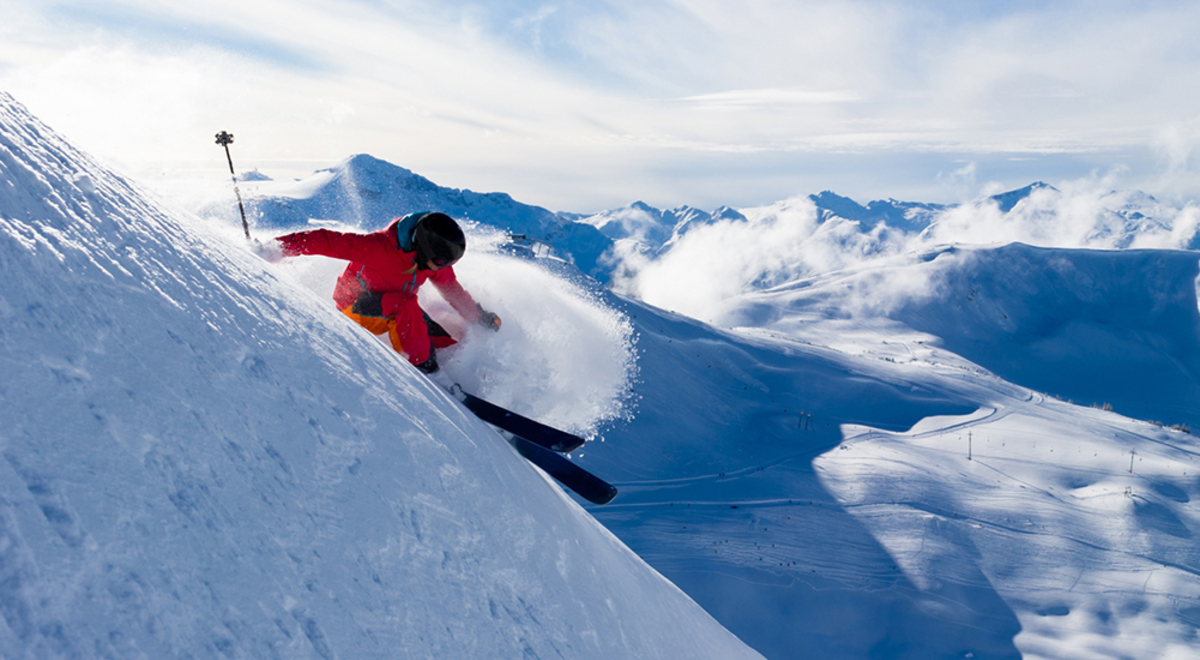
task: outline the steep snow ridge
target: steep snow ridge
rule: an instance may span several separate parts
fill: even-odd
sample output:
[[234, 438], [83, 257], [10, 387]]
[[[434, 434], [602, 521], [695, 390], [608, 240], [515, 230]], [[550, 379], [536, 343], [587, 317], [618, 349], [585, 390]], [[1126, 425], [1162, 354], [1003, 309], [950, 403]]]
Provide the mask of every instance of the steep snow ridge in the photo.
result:
[[77, 152], [5, 95], [0, 97], [0, 314], [0, 420], [0, 655], [9, 658], [83, 657], [757, 657], [613, 537], [484, 426], [311, 293], [282, 281], [235, 242], [147, 202], [138, 190]]
[[1006, 213], [1010, 211], [1019, 203], [1030, 197], [1034, 192], [1047, 191], [1059, 192], [1054, 187], [1039, 181], [1022, 188], [990, 196], [987, 201], [994, 202], [1002, 213]]

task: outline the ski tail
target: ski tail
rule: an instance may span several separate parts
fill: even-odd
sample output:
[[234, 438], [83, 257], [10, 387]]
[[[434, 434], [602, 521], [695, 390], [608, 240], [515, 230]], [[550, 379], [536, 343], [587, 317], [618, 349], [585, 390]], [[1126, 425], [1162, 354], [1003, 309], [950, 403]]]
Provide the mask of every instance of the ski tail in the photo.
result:
[[573, 491], [586, 500], [595, 504], [602, 505], [611, 502], [618, 493], [618, 488], [576, 465], [564, 457], [518, 436], [510, 434], [508, 439], [522, 457], [540, 468], [564, 486]]
[[589, 502], [601, 505], [611, 502], [619, 493], [616, 487], [575, 464], [562, 454], [578, 448], [584, 444], [584, 439], [524, 417], [465, 392], [456, 384], [448, 384], [436, 372], [430, 378], [446, 389], [470, 411], [483, 421], [499, 429], [498, 433], [510, 443], [521, 456], [544, 471], [565, 487]]

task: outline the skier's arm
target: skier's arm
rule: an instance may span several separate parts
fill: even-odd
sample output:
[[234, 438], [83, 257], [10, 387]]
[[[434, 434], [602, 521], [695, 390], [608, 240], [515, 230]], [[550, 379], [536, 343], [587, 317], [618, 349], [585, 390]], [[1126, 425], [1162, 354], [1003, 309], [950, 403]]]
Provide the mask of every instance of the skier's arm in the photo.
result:
[[317, 255], [346, 260], [361, 260], [364, 252], [369, 251], [375, 241], [370, 235], [338, 232], [323, 228], [288, 234], [278, 237], [284, 257], [303, 255]]
[[452, 267], [447, 267], [434, 272], [429, 278], [439, 292], [466, 321], [473, 323], [477, 322], [482, 314], [481, 309], [473, 298], [458, 281]]
[[430, 276], [430, 280], [439, 292], [462, 317], [472, 323], [477, 323], [494, 332], [500, 329], [500, 318], [493, 313], [488, 311], [474, 299], [460, 284], [452, 266], [438, 271]]
[[467, 322], [477, 323], [493, 331], [499, 330], [501, 323], [499, 316], [486, 310], [473, 299], [457, 280], [452, 267], [448, 267], [435, 272], [430, 279], [441, 294]]

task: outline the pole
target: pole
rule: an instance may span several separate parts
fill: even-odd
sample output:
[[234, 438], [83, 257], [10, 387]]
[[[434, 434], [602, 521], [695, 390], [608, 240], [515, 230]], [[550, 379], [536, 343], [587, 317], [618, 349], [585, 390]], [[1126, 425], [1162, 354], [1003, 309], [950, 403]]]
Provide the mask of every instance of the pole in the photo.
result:
[[234, 136], [228, 132], [222, 131], [216, 134], [216, 144], [220, 145], [224, 147], [231, 175], [234, 185], [235, 194], [237, 197], [243, 227], [247, 241], [251, 238], [242, 200], [240, 196], [240, 191], [238, 187], [236, 175], [229, 149], [229, 145], [234, 141]]

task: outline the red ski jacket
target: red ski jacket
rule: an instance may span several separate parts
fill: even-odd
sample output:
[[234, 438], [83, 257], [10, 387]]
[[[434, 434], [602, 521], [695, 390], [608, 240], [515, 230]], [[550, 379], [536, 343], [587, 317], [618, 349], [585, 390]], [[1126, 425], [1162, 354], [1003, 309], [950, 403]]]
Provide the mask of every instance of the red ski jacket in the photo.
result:
[[466, 321], [474, 323], [481, 317], [476, 302], [457, 280], [452, 265], [433, 271], [416, 268], [415, 251], [405, 251], [401, 248], [397, 229], [402, 217], [390, 223], [385, 229], [367, 234], [346, 233], [325, 229], [308, 230], [278, 237], [284, 256], [318, 255], [351, 261], [335, 285], [333, 298], [339, 309], [351, 306], [364, 294], [382, 294], [382, 316], [393, 316], [405, 306], [416, 302], [417, 291], [426, 280], [432, 281], [436, 289]]

